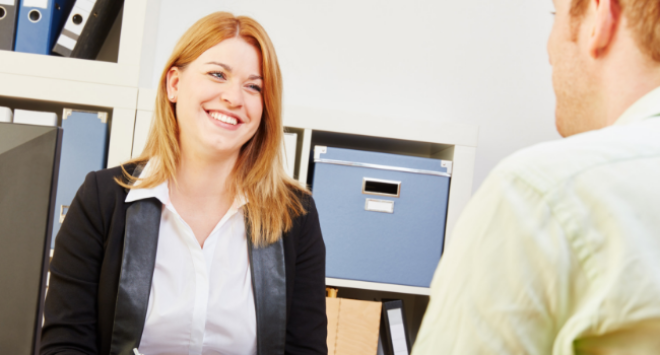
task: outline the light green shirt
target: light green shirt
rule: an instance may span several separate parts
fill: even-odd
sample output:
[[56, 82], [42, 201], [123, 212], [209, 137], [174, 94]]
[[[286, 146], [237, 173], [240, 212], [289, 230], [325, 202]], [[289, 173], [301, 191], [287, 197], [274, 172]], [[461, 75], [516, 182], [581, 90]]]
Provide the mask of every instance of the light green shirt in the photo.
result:
[[495, 354], [660, 354], [660, 87], [631, 106], [613, 126], [525, 149], [507, 158], [496, 167], [477, 192], [460, 217], [433, 281], [431, 299], [413, 350], [413, 355], [438, 354], [444, 355]]

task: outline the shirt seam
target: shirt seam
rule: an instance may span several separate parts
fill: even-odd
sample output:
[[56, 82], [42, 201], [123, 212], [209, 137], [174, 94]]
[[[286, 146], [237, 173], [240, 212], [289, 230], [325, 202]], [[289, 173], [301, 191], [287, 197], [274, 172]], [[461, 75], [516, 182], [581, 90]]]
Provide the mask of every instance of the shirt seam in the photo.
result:
[[[554, 181], [544, 177], [540, 168], [536, 167], [513, 171], [505, 171], [501, 173], [503, 177], [515, 178], [524, 183], [542, 196], [545, 196], [553, 193], [566, 183], [567, 181], [576, 179], [577, 177], [594, 169], [609, 165], [638, 160], [654, 158], [660, 158], [660, 153], [654, 151], [652, 154], [642, 155], [638, 155], [622, 158], [614, 159], [588, 165], [581, 169], [577, 169], [572, 173]], [[538, 185], [548, 185], [546, 187]], [[541, 181], [547, 181], [546, 183]]]

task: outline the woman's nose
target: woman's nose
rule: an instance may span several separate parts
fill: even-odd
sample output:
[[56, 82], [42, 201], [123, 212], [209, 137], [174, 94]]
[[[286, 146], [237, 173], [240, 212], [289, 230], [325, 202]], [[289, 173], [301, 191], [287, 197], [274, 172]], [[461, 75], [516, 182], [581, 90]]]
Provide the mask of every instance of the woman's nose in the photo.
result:
[[233, 108], [242, 106], [243, 100], [243, 95], [240, 84], [236, 83], [231, 83], [228, 85], [224, 86], [223, 90], [220, 96], [221, 100], [229, 105]]

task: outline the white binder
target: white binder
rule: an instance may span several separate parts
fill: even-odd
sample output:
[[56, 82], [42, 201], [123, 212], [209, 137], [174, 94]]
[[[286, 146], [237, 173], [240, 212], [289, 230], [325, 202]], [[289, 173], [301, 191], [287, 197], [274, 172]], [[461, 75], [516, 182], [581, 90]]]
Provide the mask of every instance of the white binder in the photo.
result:
[[0, 107], [0, 122], [9, 123], [13, 122], [12, 121], [13, 116], [12, 111], [10, 108], [6, 107]]
[[58, 118], [56, 113], [50, 112], [35, 111], [15, 109], [14, 114], [13, 122], [19, 124], [25, 124], [47, 126], [57, 126]]
[[[64, 51], [70, 55], [75, 47], [79, 37], [81, 34], [94, 7], [96, 0], [77, 0], [56, 43], [56, 52]], [[65, 55], [63, 52], [59, 54]]]
[[285, 170], [290, 177], [294, 178], [295, 162], [296, 158], [297, 138], [297, 133], [290, 133], [284, 132], [283, 156], [284, 160], [283, 162]]

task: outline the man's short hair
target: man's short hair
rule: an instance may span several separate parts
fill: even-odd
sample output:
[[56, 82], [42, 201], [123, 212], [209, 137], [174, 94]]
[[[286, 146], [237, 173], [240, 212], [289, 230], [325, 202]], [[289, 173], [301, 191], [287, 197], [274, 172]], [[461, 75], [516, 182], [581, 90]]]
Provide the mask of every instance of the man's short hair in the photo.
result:
[[[643, 53], [649, 56], [656, 62], [660, 62], [660, 1], [656, 0], [613, 0], [618, 2], [621, 8], [622, 14], [628, 19], [629, 27], [632, 31], [638, 46]], [[571, 16], [575, 19], [581, 19], [587, 11], [590, 0], [572, 0], [570, 12]]]

